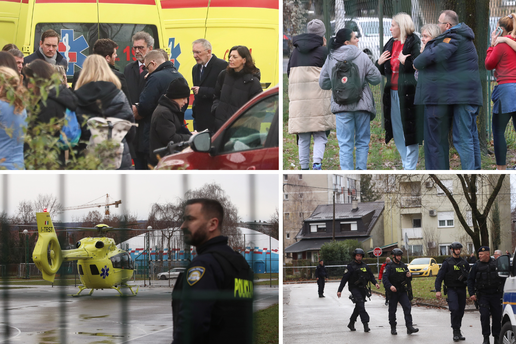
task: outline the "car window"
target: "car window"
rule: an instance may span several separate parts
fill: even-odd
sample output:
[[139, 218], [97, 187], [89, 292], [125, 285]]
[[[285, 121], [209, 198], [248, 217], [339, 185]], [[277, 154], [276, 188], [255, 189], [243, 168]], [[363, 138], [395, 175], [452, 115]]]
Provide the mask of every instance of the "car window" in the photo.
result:
[[86, 57], [92, 53], [94, 43], [101, 38], [110, 38], [118, 44], [117, 53], [116, 66], [121, 72], [128, 63], [136, 60], [134, 51], [132, 48], [132, 36], [139, 31], [144, 31], [149, 33], [155, 40], [153, 49], [159, 48], [159, 43], [156, 25], [131, 24], [89, 23], [38, 23], [35, 29], [34, 45], [35, 49], [39, 49], [39, 43], [42, 33], [48, 29], [52, 29], [59, 33], [61, 37], [58, 51], [67, 58], [70, 67], [67, 71], [67, 76], [73, 76], [74, 72], [80, 70]]
[[[366, 37], [376, 36], [377, 38], [379, 35], [379, 21], [364, 21], [366, 22], [361, 22], [362, 29]], [[384, 36], [391, 36], [390, 28], [391, 24], [391, 21], [388, 21], [384, 20], [383, 32]]]
[[278, 96], [274, 95], [261, 101], [249, 109], [238, 118], [231, 126], [227, 128], [224, 135], [224, 139], [222, 143], [222, 153], [245, 151], [255, 149], [263, 148], [267, 138], [270, 132], [271, 123], [278, 109]]

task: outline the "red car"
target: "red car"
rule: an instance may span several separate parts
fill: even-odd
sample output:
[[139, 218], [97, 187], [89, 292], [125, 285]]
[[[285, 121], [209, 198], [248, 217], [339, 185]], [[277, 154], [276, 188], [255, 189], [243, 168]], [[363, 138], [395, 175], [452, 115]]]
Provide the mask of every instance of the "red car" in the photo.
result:
[[279, 166], [279, 87], [276, 86], [254, 97], [235, 113], [213, 136], [208, 132], [202, 132], [190, 138], [189, 147], [179, 153], [166, 156], [159, 161], [155, 169], [195, 169], [218, 170], [278, 170]]

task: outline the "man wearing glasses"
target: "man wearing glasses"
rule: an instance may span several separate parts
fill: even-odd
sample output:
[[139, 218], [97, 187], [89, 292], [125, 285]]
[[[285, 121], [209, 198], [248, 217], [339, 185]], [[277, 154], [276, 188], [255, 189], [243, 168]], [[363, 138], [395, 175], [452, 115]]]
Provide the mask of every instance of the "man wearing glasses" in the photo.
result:
[[[154, 39], [149, 33], [142, 31], [134, 34], [132, 38], [134, 53], [137, 60], [127, 64], [124, 70], [124, 74], [126, 79], [131, 101], [133, 104], [138, 102], [141, 93], [145, 85], [145, 76], [147, 73], [144, 66], [144, 57], [153, 49]], [[133, 142], [133, 146], [131, 148], [131, 155], [134, 161], [136, 170], [143, 170], [148, 169], [145, 154], [148, 149], [148, 143], [145, 147], [143, 140], [143, 118], [134, 116], [137, 124], [138, 122], [137, 137]]]
[[450, 10], [446, 10], [441, 13], [438, 23], [442, 34], [427, 43], [424, 51], [414, 61], [414, 67], [420, 72], [415, 97], [415, 104], [425, 105], [424, 147], [426, 169], [433, 170], [449, 170], [449, 153], [448, 134], [450, 126], [453, 120], [453, 141], [461, 160], [462, 170], [475, 170], [481, 168], [479, 142], [476, 121], [479, 107], [482, 103], [482, 94], [478, 64], [478, 57], [474, 43], [474, 34], [471, 28], [464, 23], [459, 23], [459, 19], [456, 13]]
[[209, 41], [202, 39], [197, 39], [192, 44], [192, 50], [193, 56], [196, 61], [196, 65], [192, 69], [192, 78], [193, 84], [192, 91], [195, 97], [192, 109], [194, 120], [194, 129], [200, 132], [213, 126], [215, 117], [211, 115], [211, 109], [213, 102], [213, 97], [217, 78], [221, 71], [227, 68], [227, 62], [216, 57], [212, 52], [212, 47]]

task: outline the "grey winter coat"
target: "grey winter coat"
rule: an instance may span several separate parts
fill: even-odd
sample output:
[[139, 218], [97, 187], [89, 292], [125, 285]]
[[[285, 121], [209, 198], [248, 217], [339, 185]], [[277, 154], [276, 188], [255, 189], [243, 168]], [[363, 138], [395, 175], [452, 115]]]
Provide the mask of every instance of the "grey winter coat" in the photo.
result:
[[368, 84], [375, 85], [381, 83], [381, 74], [369, 58], [357, 47], [353, 45], [344, 45], [330, 52], [322, 68], [319, 80], [319, 84], [322, 89], [329, 90], [332, 88], [331, 77], [332, 71], [337, 61], [341, 61], [346, 60], [351, 61], [356, 64], [359, 70], [361, 80], [364, 85], [362, 97], [359, 102], [354, 104], [342, 105], [334, 102], [332, 94], [331, 109], [333, 113], [346, 112], [353, 112], [362, 111], [370, 113], [372, 121], [376, 114], [374, 99], [372, 92]]

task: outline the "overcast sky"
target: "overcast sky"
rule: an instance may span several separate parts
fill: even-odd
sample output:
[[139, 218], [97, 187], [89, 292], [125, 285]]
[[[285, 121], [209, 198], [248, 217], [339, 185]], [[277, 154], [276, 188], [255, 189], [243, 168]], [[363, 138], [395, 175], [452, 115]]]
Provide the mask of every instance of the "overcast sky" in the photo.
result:
[[[2, 209], [13, 215], [21, 201], [31, 201], [36, 199], [38, 195], [46, 195], [51, 194], [59, 198], [59, 188], [60, 180], [64, 179], [65, 187], [65, 207], [75, 206], [90, 203], [104, 203], [106, 194], [110, 195], [111, 202], [121, 199], [129, 214], [136, 215], [139, 220], [146, 220], [153, 203], [162, 203], [176, 202], [184, 193], [188, 189], [197, 189], [208, 183], [217, 183], [224, 190], [238, 210], [240, 217], [245, 221], [251, 220], [250, 191], [250, 175], [234, 174], [220, 174], [216, 172], [206, 174], [150, 173], [141, 174], [133, 173], [122, 176], [118, 173], [99, 174], [95, 173], [85, 174], [48, 174], [20, 173], [12, 175], [0, 175], [0, 184]], [[278, 207], [279, 199], [279, 177], [278, 173], [264, 174], [254, 174], [256, 198], [255, 205], [256, 219], [268, 221]], [[104, 208], [93, 208], [81, 210], [66, 211], [64, 221], [70, 221], [74, 218], [81, 217], [92, 210], [100, 210], [103, 214]], [[111, 205], [110, 210], [112, 214], [122, 214], [122, 210]], [[125, 178], [125, 194], [122, 189], [122, 182]]]

